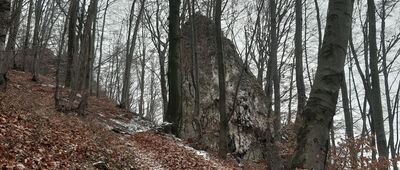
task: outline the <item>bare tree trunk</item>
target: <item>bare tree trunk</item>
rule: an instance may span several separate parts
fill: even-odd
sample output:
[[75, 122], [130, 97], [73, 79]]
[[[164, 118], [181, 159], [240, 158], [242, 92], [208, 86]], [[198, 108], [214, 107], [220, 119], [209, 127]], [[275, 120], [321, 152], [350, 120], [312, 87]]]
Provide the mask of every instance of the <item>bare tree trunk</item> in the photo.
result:
[[[384, 79], [385, 94], [386, 100], [386, 104], [389, 122], [389, 143], [388, 143], [390, 150], [391, 157], [392, 159], [396, 159], [396, 151], [394, 143], [394, 114], [392, 114], [392, 103], [390, 98], [389, 77], [387, 62], [387, 52], [385, 40], [386, 38], [385, 31], [386, 31], [385, 27], [386, 23], [386, 15], [387, 17], [386, 10], [386, 4], [387, 0], [382, 0], [381, 3], [382, 3], [381, 14], [381, 38], [382, 58], [382, 63]], [[397, 162], [396, 161], [392, 161], [393, 168], [394, 170], [398, 170]]]
[[216, 46], [217, 51], [216, 55], [217, 59], [218, 70], [219, 90], [219, 110], [220, 114], [219, 119], [220, 117], [219, 128], [219, 141], [218, 145], [219, 151], [219, 155], [222, 159], [226, 159], [226, 155], [228, 151], [229, 132], [228, 125], [229, 119], [226, 111], [226, 107], [225, 84], [225, 72], [224, 65], [223, 46], [222, 41], [221, 18], [221, 13], [222, 15], [221, 6], [222, 0], [216, 0], [215, 13], [215, 30], [216, 42], [217, 48]]
[[2, 87], [5, 91], [6, 87], [7, 80], [6, 75], [7, 69], [7, 65], [6, 60], [7, 62], [7, 56], [6, 56], [4, 51], [7, 32], [9, 26], [10, 8], [10, 0], [0, 0], [0, 47], [0, 87]]
[[148, 105], [148, 111], [146, 116], [149, 120], [153, 121], [157, 121], [155, 119], [155, 107], [156, 103], [155, 98], [156, 98], [155, 87], [156, 87], [155, 80], [155, 63], [153, 62], [151, 62], [151, 69], [150, 84], [150, 101]]
[[161, 40], [160, 23], [161, 22], [160, 17], [160, 4], [159, 0], [156, 0], [157, 8], [156, 7], [155, 20], [155, 28], [151, 25], [154, 23], [150, 20], [148, 20], [152, 17], [147, 15], [148, 22], [150, 29], [148, 29], [152, 32], [152, 36], [156, 36], [152, 39], [154, 45], [157, 49], [159, 60], [160, 72], [159, 70], [160, 78], [160, 86], [161, 90], [163, 114], [167, 114], [168, 99], [167, 88], [165, 76], [166, 76], [165, 71], [165, 57], [168, 44], [164, 42]]
[[[279, 73], [277, 63], [278, 40], [277, 29], [277, 13], [276, 11], [277, 7], [276, 0], [271, 0], [269, 5], [270, 23], [270, 40], [271, 38], [270, 46], [270, 57], [268, 61], [267, 74], [266, 92], [267, 96], [267, 113], [270, 118], [272, 118], [272, 127], [268, 125], [267, 132], [268, 130], [267, 139], [267, 144], [270, 146], [266, 146], [270, 149], [267, 154], [268, 165], [268, 169], [281, 169], [281, 159], [279, 155], [279, 150], [277, 144], [279, 142], [280, 134], [279, 136], [280, 114], [280, 99], [279, 78]], [[273, 114], [272, 110], [272, 91], [274, 91], [274, 102], [275, 110]], [[272, 85], [274, 86], [274, 90], [272, 90]]]
[[100, 45], [99, 49], [100, 51], [98, 65], [97, 69], [96, 91], [96, 97], [98, 98], [100, 94], [100, 79], [101, 65], [103, 52], [103, 48], [104, 32], [106, 19], [107, 13], [108, 8], [110, 4], [109, 5], [109, 0], [107, 0], [106, 3], [105, 11], [104, 12], [102, 26], [100, 40]]
[[316, 11], [317, 24], [318, 28], [318, 54], [320, 49], [321, 49], [322, 41], [322, 33], [321, 22], [319, 9], [318, 0], [314, 0], [315, 7]]
[[33, 73], [32, 80], [33, 81], [39, 81], [39, 77], [37, 67], [39, 48], [40, 50], [41, 46], [39, 34], [40, 24], [42, 16], [42, 9], [43, 7], [42, 0], [37, 0], [35, 6], [35, 23], [33, 41], [34, 53], [33, 66], [32, 75]]
[[77, 54], [77, 50], [75, 45], [76, 39], [76, 27], [77, 19], [79, 4], [79, 0], [71, 0], [70, 4], [69, 13], [69, 19], [68, 26], [69, 24], [68, 31], [68, 49], [67, 53], [68, 59], [66, 69], [66, 76], [65, 81], [64, 83], [66, 87], [71, 87], [72, 83], [72, 69], [77, 66], [73, 66], [73, 62], [76, 54]]
[[198, 59], [197, 52], [197, 39], [196, 34], [197, 36], [195, 25], [195, 17], [194, 19], [195, 11], [195, 0], [192, 0], [188, 5], [191, 30], [191, 45], [192, 65], [192, 69], [191, 71], [195, 93], [194, 100], [195, 105], [194, 106], [194, 114], [193, 127], [196, 131], [198, 138], [198, 140], [201, 140], [202, 136], [202, 130], [200, 110], [200, 96], [199, 75]]
[[57, 54], [56, 71], [55, 75], [56, 79], [55, 90], [54, 95], [55, 107], [56, 109], [60, 109], [59, 98], [59, 86], [60, 74], [59, 76], [61, 61], [62, 53], [64, 48], [65, 36], [66, 33], [68, 29], [68, 17], [66, 17], [66, 19], [63, 30], [61, 34], [61, 41], [59, 45], [58, 53]]
[[343, 73], [343, 79], [341, 82], [341, 91], [343, 107], [345, 119], [345, 129], [347, 138], [350, 140], [350, 150], [351, 160], [351, 164], [353, 168], [356, 168], [355, 163], [357, 159], [357, 154], [354, 147], [354, 141], [353, 122], [353, 117], [351, 112], [350, 111], [348, 94], [346, 81], [345, 80], [345, 76]]
[[181, 1], [179, 0], [169, 0], [169, 31], [168, 35], [169, 41], [168, 71], [169, 98], [167, 112], [164, 116], [164, 120], [168, 122], [172, 123], [171, 133], [175, 135], [179, 136], [181, 116], [182, 116], [181, 109], [181, 89], [180, 56], [180, 27], [179, 29], [180, 23], [179, 12]]
[[296, 0], [295, 4], [296, 20], [295, 42], [295, 46], [296, 70], [296, 75], [297, 97], [298, 99], [297, 112], [295, 124], [295, 127], [298, 127], [300, 122], [301, 122], [301, 115], [303, 111], [306, 101], [305, 89], [303, 73], [303, 59], [302, 55], [303, 51], [302, 46], [302, 0]]
[[23, 48], [22, 70], [25, 71], [26, 71], [26, 57], [29, 46], [29, 41], [31, 34], [30, 36], [31, 27], [31, 23], [33, 11], [33, 7], [34, 3], [33, 0], [29, 0], [29, 8], [28, 12], [27, 21], [26, 30], [24, 39]]
[[[142, 52], [141, 67], [140, 84], [140, 91], [139, 108], [139, 115], [144, 116], [145, 113], [144, 108], [144, 95], [145, 89], [144, 91], [145, 83], [145, 76], [146, 58], [146, 50], [145, 39], [144, 30], [144, 26], [142, 28]], [[141, 21], [144, 22], [144, 21], [145, 20]], [[144, 25], [144, 23], [142, 24]]]
[[325, 165], [328, 151], [329, 139], [329, 133], [335, 113], [339, 89], [343, 77], [345, 59], [347, 51], [347, 46], [351, 30], [353, 6], [353, 0], [330, 0], [328, 8], [327, 21], [325, 31], [324, 42], [318, 57], [318, 66], [313, 86], [312, 87], [309, 100], [306, 104], [297, 134], [297, 144], [292, 162], [292, 169], [298, 168], [307, 169], [325, 169]]
[[[378, 63], [378, 59], [376, 39], [376, 28], [375, 9], [376, 11], [374, 0], [368, 0], [368, 8], [369, 30], [369, 47], [370, 59], [371, 81], [372, 88], [371, 93], [371, 104], [373, 124], [376, 133], [377, 145], [379, 155], [379, 159], [388, 159], [388, 151], [386, 141], [386, 137], [384, 127], [383, 113], [382, 108], [379, 77]], [[388, 168], [383, 168], [386, 169]]]
[[96, 8], [94, 12], [95, 13], [94, 15], [91, 33], [92, 34], [90, 46], [90, 51], [91, 59], [89, 65], [89, 96], [92, 96], [93, 94], [93, 89], [94, 77], [93, 79], [94, 71], [94, 62], [96, 57], [96, 53], [98, 46], [98, 41], [96, 44], [96, 37], [97, 31], [96, 33], [97, 27], [97, 15], [98, 11], [97, 6], [96, 4]]
[[[310, 89], [312, 86], [312, 76], [310, 72], [309, 63], [309, 59], [307, 50], [307, 30], [308, 26], [307, 21], [307, 6], [304, 6], [304, 34], [303, 41], [304, 43], [302, 47], [303, 47], [305, 61], [306, 63], [306, 67], [307, 75], [310, 86]], [[316, 10], [319, 11], [318, 5], [317, 7], [316, 5]], [[317, 22], [321, 22], [318, 20], [319, 18], [317, 17]], [[319, 55], [319, 52], [318, 53]]]
[[15, 68], [17, 67], [15, 59], [16, 56], [15, 49], [17, 34], [19, 29], [20, 21], [21, 23], [20, 18], [23, 4], [23, 0], [16, 0], [13, 4], [11, 18], [10, 32], [7, 45], [6, 47], [6, 51], [10, 54], [12, 54], [13, 60], [13, 68]]
[[[144, 6], [145, 0], [142, 0], [140, 10], [134, 27], [132, 39], [130, 45], [130, 46], [127, 50], [128, 52], [125, 65], [125, 69], [123, 79], [123, 86], [121, 100], [120, 107], [125, 109], [129, 109], [130, 107], [130, 99], [129, 95], [130, 87], [131, 65], [132, 65], [133, 53], [136, 45], [137, 33], [139, 29], [139, 26], [141, 22], [141, 18], [143, 14], [144, 10]], [[133, 20], [134, 10], [134, 3], [132, 6], [130, 20], [130, 25]], [[130, 34], [130, 29], [129, 32]]]
[[[293, 92], [293, 79], [294, 75], [293, 74], [295, 67], [296, 66], [292, 65], [290, 77], [289, 94], [288, 111], [288, 117], [287, 124], [290, 125], [292, 124], [291, 119], [292, 121], [292, 108], [291, 104], [292, 106]], [[295, 59], [297, 58], [293, 57], [293, 63], [295, 63]]]
[[81, 81], [83, 82], [83, 91], [82, 98], [77, 109], [78, 113], [82, 115], [84, 115], [86, 109], [88, 104], [88, 99], [90, 94], [89, 89], [90, 74], [90, 70], [92, 62], [91, 61], [93, 56], [93, 52], [92, 48], [94, 48], [94, 38], [91, 30], [95, 21], [95, 19], [97, 15], [97, 6], [98, 0], [91, 0], [90, 3], [88, 10], [88, 13], [83, 33], [83, 41], [82, 43], [86, 45], [81, 49], [83, 54], [82, 58], [84, 62], [80, 64], [84, 67], [81, 71], [83, 76]]

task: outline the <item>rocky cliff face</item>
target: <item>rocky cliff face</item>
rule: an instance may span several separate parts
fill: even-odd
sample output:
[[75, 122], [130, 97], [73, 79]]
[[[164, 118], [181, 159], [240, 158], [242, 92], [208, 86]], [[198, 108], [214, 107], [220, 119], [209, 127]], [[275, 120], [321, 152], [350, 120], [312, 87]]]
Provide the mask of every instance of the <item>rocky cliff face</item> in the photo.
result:
[[[195, 48], [197, 53], [199, 69], [200, 106], [200, 115], [194, 115], [194, 100], [195, 90], [194, 81], [193, 62], [191, 50], [191, 32], [190, 21], [185, 24], [182, 29], [182, 57], [182, 69], [183, 79], [182, 96], [183, 104], [182, 137], [188, 139], [192, 139], [208, 149], [216, 150], [218, 142], [219, 121], [218, 100], [219, 95], [218, 86], [218, 76], [216, 56], [216, 47], [213, 21], [201, 15], [195, 15], [196, 40], [197, 39]], [[230, 145], [231, 152], [247, 159], [261, 159], [264, 145], [265, 135], [265, 130], [268, 124], [266, 115], [265, 96], [261, 86], [257, 82], [255, 76], [247, 69], [243, 69], [244, 65], [237, 52], [235, 45], [228, 39], [223, 37], [226, 83], [227, 113], [231, 114], [229, 123]], [[200, 127], [196, 125], [195, 120], [199, 120]], [[240, 85], [238, 86], [239, 79], [241, 79]]]

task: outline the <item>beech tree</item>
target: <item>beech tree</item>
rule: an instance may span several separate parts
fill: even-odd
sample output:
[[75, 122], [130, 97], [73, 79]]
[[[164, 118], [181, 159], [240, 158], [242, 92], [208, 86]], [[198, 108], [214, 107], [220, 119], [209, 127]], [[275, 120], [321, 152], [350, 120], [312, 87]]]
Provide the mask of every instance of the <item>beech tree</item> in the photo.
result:
[[221, 8], [222, 0], [216, 0], [215, 11], [215, 27], [216, 45], [217, 56], [218, 74], [219, 96], [219, 104], [218, 106], [220, 114], [219, 127], [220, 128], [219, 133], [219, 145], [218, 143], [219, 151], [219, 156], [224, 159], [226, 158], [226, 155], [228, 151], [229, 129], [228, 122], [229, 124], [229, 118], [226, 111], [226, 106], [225, 77], [224, 61], [223, 50], [222, 37], [221, 22], [221, 18], [222, 10]]
[[167, 77], [168, 75], [169, 94], [169, 98], [167, 111], [164, 115], [164, 120], [172, 124], [171, 131], [173, 135], [179, 136], [179, 124], [182, 116], [181, 109], [181, 87], [180, 64], [180, 27], [179, 29], [180, 23], [180, 19], [179, 15], [181, 0], [169, 0], [169, 19], [168, 17], [169, 22], [168, 26], [169, 30], [168, 36], [169, 40], [168, 65], [168, 70]]
[[66, 74], [65, 81], [64, 83], [66, 87], [71, 87], [72, 83], [71, 84], [72, 79], [73, 63], [75, 57], [73, 57], [77, 54], [77, 50], [75, 45], [76, 39], [76, 28], [77, 18], [79, 6], [79, 0], [71, 0], [70, 3], [69, 11], [68, 16], [69, 17], [68, 24], [68, 44], [67, 59]]
[[92, 30], [95, 19], [97, 15], [97, 6], [98, 0], [91, 0], [90, 3], [88, 10], [88, 13], [84, 29], [83, 35], [84, 35], [82, 44], [84, 44], [81, 49], [83, 52], [81, 57], [83, 62], [81, 63], [82, 67], [81, 69], [81, 73], [83, 76], [81, 81], [83, 82], [83, 94], [77, 110], [82, 115], [84, 114], [88, 104], [88, 100], [90, 93], [89, 88], [90, 82], [90, 78], [92, 61], [94, 57], [93, 49], [94, 47], [95, 38], [93, 37]]
[[[295, 42], [295, 58], [296, 78], [297, 96], [298, 100], [296, 122], [299, 122], [301, 117], [302, 112], [304, 108], [306, 100], [305, 89], [303, 71], [303, 61], [302, 34], [302, 4], [302, 0], [296, 0], [295, 5], [296, 21]], [[296, 126], [299, 124], [295, 124]]]
[[318, 65], [313, 85], [311, 89], [310, 96], [304, 109], [297, 134], [297, 144], [291, 164], [292, 169], [298, 168], [307, 169], [325, 169], [326, 160], [328, 151], [329, 139], [329, 132], [332, 126], [332, 121], [335, 114], [337, 101], [341, 82], [343, 78], [344, 66], [345, 59], [347, 52], [347, 46], [350, 35], [352, 22], [353, 0], [329, 0], [326, 26], [323, 43], [318, 58]]
[[43, 10], [43, 0], [37, 0], [35, 4], [35, 22], [33, 40], [34, 55], [32, 73], [32, 81], [38, 81], [39, 79], [37, 65], [39, 54], [38, 54], [41, 47], [40, 37], [38, 36], [42, 36], [38, 33], [40, 33], [40, 23], [42, 18]]
[[372, 89], [371, 90], [370, 105], [372, 112], [371, 116], [373, 121], [373, 124], [376, 135], [377, 146], [379, 155], [379, 159], [388, 159], [388, 151], [385, 132], [383, 116], [381, 96], [380, 85], [378, 65], [378, 60], [379, 60], [377, 52], [376, 33], [376, 23], [375, 12], [376, 8], [375, 5], [374, 0], [368, 0], [368, 12], [367, 12], [369, 23], [369, 49], [370, 59], [371, 81], [371, 85]]

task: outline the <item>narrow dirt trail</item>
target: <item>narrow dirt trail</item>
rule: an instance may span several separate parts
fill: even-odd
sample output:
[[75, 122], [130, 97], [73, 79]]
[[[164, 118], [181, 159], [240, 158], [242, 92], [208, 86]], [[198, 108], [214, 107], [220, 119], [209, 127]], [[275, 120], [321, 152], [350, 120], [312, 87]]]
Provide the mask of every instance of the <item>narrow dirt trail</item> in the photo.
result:
[[[130, 142], [135, 149], [136, 150], [137, 158], [135, 163], [140, 164], [147, 161], [153, 159], [149, 162], [157, 162], [164, 169], [236, 169], [233, 167], [225, 166], [210, 159], [207, 159], [184, 147], [184, 145], [179, 145], [180, 142], [173, 139], [169, 137], [149, 132], [142, 133], [138, 133], [132, 136]], [[144, 159], [141, 159], [141, 155], [146, 155], [149, 157], [144, 157]]]

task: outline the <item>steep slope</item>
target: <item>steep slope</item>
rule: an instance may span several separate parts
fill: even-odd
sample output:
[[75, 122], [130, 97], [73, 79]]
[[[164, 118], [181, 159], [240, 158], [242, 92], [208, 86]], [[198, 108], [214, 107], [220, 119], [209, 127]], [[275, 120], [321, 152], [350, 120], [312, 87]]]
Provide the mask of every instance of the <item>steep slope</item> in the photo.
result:
[[[235, 163], [221, 161], [210, 155], [206, 157], [197, 154], [195, 150], [188, 148], [184, 142], [160, 133], [148, 131], [133, 133], [129, 128], [132, 124], [131, 120], [140, 120], [132, 114], [117, 108], [114, 103], [105, 98], [99, 99], [91, 98], [89, 102], [88, 114], [85, 118], [78, 116], [74, 113], [63, 113], [55, 111], [53, 99], [54, 86], [53, 78], [41, 76], [39, 82], [32, 82], [29, 74], [17, 71], [9, 71], [7, 76], [10, 80], [6, 92], [0, 92], [0, 167], [7, 169], [96, 169], [96, 167], [106, 166], [110, 169], [235, 169]], [[146, 120], [141, 120], [140, 126], [146, 125]], [[68, 89], [62, 88], [62, 93], [67, 93]], [[146, 126], [138, 129], [140, 131], [146, 130]], [[249, 166], [249, 170], [258, 168]]]

